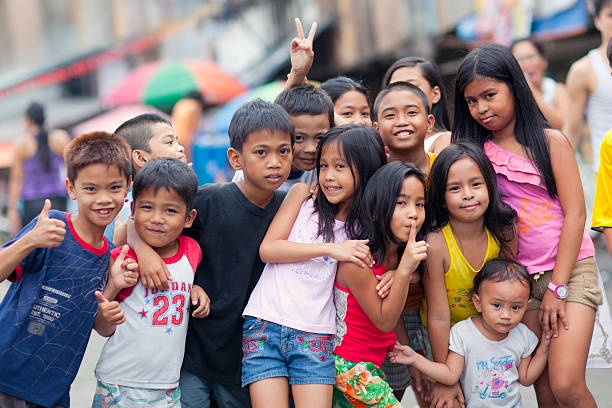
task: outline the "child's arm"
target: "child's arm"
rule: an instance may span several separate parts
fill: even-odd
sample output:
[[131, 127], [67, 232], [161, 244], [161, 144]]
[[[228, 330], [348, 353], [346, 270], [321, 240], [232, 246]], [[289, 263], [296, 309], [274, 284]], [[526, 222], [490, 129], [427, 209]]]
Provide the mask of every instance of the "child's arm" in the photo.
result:
[[286, 90], [292, 86], [301, 84], [306, 82], [306, 77], [313, 63], [314, 57], [313, 42], [317, 27], [317, 23], [315, 21], [312, 25], [307, 38], [304, 37], [304, 32], [303, 27], [299, 18], [295, 18], [297, 33], [297, 37], [292, 40], [290, 46], [290, 51], [291, 69], [284, 87]]
[[426, 262], [426, 272], [423, 276], [422, 281], [426, 298], [427, 308], [427, 329], [431, 344], [434, 360], [438, 362], [445, 362], [448, 354], [450, 326], [450, 311], [444, 279], [449, 256], [446, 242], [441, 231], [437, 231], [428, 234], [426, 240], [430, 244], [429, 253]]
[[323, 256], [328, 256], [339, 261], [351, 261], [363, 266], [370, 265], [371, 261], [370, 251], [366, 240], [353, 240], [337, 243], [303, 243], [288, 241], [287, 239], [298, 215], [303, 202], [310, 196], [310, 185], [305, 183], [298, 183], [290, 190], [269, 227], [260, 247], [260, 257], [264, 263], [281, 263], [300, 262]]
[[337, 275], [337, 281], [350, 289], [360, 306], [375, 326], [381, 331], [388, 332], [394, 329], [399, 318], [407, 297], [410, 278], [421, 261], [427, 258], [427, 245], [425, 241], [416, 242], [416, 224], [411, 220], [410, 236], [394, 277], [394, 281], [387, 298], [381, 299], [376, 290], [378, 281], [369, 267], [363, 267], [351, 262], [343, 262], [339, 264]]
[[127, 239], [130, 246], [136, 254], [139, 260], [139, 264], [141, 283], [146, 287], [155, 288], [166, 291], [169, 287], [168, 281], [173, 280], [164, 261], [154, 250], [141, 239], [135, 229], [133, 219], [129, 218], [127, 224]]
[[46, 199], [36, 224], [33, 229], [26, 233], [10, 245], [0, 251], [0, 282], [4, 281], [13, 274], [20, 262], [24, 259], [34, 250], [38, 248], [53, 248], [59, 246], [63, 241], [66, 231], [66, 226], [64, 222], [57, 219], [49, 218], [49, 211], [51, 208], [51, 204], [50, 200]]
[[197, 318], [203, 318], [208, 316], [210, 312], [210, 300], [203, 288], [197, 285], [193, 285], [191, 293], [191, 301], [192, 307], [196, 307], [192, 313], [192, 317]]
[[541, 337], [540, 343], [533, 356], [529, 356], [525, 358], [521, 359], [518, 369], [518, 373], [520, 384], [527, 387], [532, 385], [540, 376], [547, 365], [548, 353], [551, 340], [551, 337], [543, 333]]
[[464, 357], [452, 351], [449, 351], [446, 363], [433, 362], [416, 352], [410, 347], [398, 343], [389, 354], [391, 362], [410, 365], [417, 369], [421, 372], [439, 382], [448, 385], [453, 385], [458, 382], [464, 367]]
[[[586, 213], [583, 190], [578, 168], [572, 147], [563, 134], [556, 130], [548, 130], [547, 135], [549, 139], [551, 163], [559, 200], [564, 214], [564, 220], [562, 226], [555, 263], [551, 280], [558, 284], [567, 284], [572, 270], [576, 262], [581, 244], [585, 225]], [[557, 322], [559, 318], [566, 331], [569, 327], [565, 309], [565, 300], [558, 299], [550, 290], [545, 291], [539, 313], [540, 322], [545, 332], [557, 338], [558, 334]]]

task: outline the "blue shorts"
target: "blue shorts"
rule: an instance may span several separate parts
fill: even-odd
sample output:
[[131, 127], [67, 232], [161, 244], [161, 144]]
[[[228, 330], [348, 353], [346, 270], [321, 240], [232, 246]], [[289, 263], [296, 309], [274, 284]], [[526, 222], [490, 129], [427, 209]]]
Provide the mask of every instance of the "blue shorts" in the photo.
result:
[[332, 334], [319, 334], [301, 331], [250, 316], [246, 316], [243, 331], [242, 347], [243, 351], [242, 370], [242, 387], [254, 382], [273, 377], [288, 377], [290, 384], [335, 384], [335, 377]]

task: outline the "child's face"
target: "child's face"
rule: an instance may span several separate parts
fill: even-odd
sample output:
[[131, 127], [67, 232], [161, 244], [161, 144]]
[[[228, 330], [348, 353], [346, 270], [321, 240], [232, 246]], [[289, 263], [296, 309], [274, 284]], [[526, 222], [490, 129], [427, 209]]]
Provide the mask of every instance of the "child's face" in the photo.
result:
[[488, 339], [496, 341], [504, 339], [510, 330], [517, 326], [521, 322], [529, 303], [529, 296], [530, 292], [528, 284], [517, 279], [497, 282], [492, 280], [485, 280], [481, 283], [478, 293], [473, 295], [472, 299], [475, 307], [482, 316], [482, 327], [478, 327]]
[[464, 90], [464, 97], [471, 115], [476, 122], [494, 134], [499, 133], [510, 132], [514, 133], [514, 125], [516, 120], [513, 95], [510, 89], [506, 83], [488, 78], [478, 78], [467, 85]]
[[159, 254], [162, 258], [174, 255], [177, 249], [176, 241], [184, 229], [190, 227], [196, 215], [196, 210], [187, 211], [186, 204], [176, 191], [172, 189], [160, 188], [156, 191], [152, 188], [145, 188], [132, 204], [132, 210], [135, 228], [140, 237]]
[[115, 165], [108, 165], [99, 163], [86, 166], [80, 169], [74, 182], [66, 181], [66, 186], [71, 199], [77, 200], [78, 206], [78, 213], [77, 218], [79, 223], [83, 223], [103, 228], [112, 222], [123, 206], [127, 191], [127, 182], [125, 174]]
[[149, 142], [150, 151], [145, 153], [148, 155], [148, 159], [163, 158], [167, 157], [179, 159], [184, 162], [187, 161], [183, 146], [179, 144], [177, 135], [172, 126], [162, 122], [154, 124], [151, 131], [153, 135]]
[[384, 143], [391, 153], [400, 152], [407, 152], [424, 151], [424, 140], [433, 128], [434, 122], [433, 115], [428, 115], [426, 108], [423, 104], [421, 98], [411, 91], [407, 90], [397, 90], [389, 93], [382, 99], [379, 107], [378, 116], [378, 121], [373, 125], [379, 132]]
[[608, 2], [601, 7], [600, 11], [597, 16], [595, 16], [594, 21], [596, 28], [600, 31], [603, 40], [603, 44], [607, 44], [609, 40], [612, 35], [612, 2]]
[[323, 137], [330, 127], [329, 119], [327, 113], [324, 113], [316, 115], [304, 114], [290, 116], [295, 127], [295, 141], [293, 151], [292, 172], [307, 171], [314, 170], [316, 163], [316, 150], [318, 143]]
[[449, 169], [445, 191], [445, 201], [449, 214], [449, 218], [453, 221], [464, 223], [481, 222], [488, 207], [489, 203], [489, 192], [483, 175], [476, 163], [470, 158], [465, 157], [458, 160], [451, 165]]
[[338, 205], [339, 209], [336, 219], [344, 220], [355, 192], [358, 180], [353, 177], [353, 173], [346, 160], [337, 142], [332, 142], [323, 147], [320, 160], [319, 179], [319, 188], [331, 204]]
[[423, 224], [425, 217], [425, 193], [423, 184], [416, 176], [411, 176], [404, 179], [401, 190], [396, 200], [395, 209], [393, 213], [390, 225], [392, 232], [396, 239], [402, 242], [407, 242], [410, 234], [411, 222], [413, 219], [418, 232]]
[[420, 88], [426, 95], [430, 105], [431, 110], [432, 105], [438, 103], [441, 96], [439, 87], [437, 86], [432, 87], [425, 77], [423, 75], [420, 68], [414, 66], [410, 67], [401, 67], [392, 73], [389, 83], [402, 82], [408, 82]]
[[228, 149], [228, 156], [230, 163], [235, 170], [243, 170], [244, 180], [244, 189], [254, 193], [259, 192], [271, 193], [283, 184], [289, 175], [292, 163], [292, 154], [291, 135], [285, 131], [263, 129], [249, 134], [243, 144], [241, 153], [232, 148]]
[[362, 92], [352, 90], [343, 94], [334, 102], [334, 117], [335, 125], [337, 126], [345, 124], [355, 124], [371, 126], [372, 122], [370, 112], [370, 108], [366, 97]]

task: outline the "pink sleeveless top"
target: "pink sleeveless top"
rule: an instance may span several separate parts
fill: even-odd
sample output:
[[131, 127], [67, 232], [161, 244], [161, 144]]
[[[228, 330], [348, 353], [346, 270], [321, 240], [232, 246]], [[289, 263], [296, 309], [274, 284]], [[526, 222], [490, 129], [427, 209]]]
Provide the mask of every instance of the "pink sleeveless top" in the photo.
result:
[[[509, 205], [518, 213], [519, 221], [517, 228], [518, 236], [518, 248], [517, 261], [526, 266], [530, 274], [554, 269], [564, 216], [560, 201], [556, 198], [551, 198], [542, 182], [537, 168], [533, 162], [526, 158], [514, 154], [499, 147], [489, 140], [484, 145], [484, 151], [492, 163], [495, 170], [499, 189], [505, 202]], [[595, 255], [595, 250], [588, 233], [584, 230], [582, 236], [582, 241], [577, 261]]]
[[[336, 329], [334, 354], [354, 363], [365, 362], [371, 362], [380, 368], [387, 353], [395, 346], [396, 338], [394, 331], [383, 332], [374, 325], [363, 310], [350, 290], [340, 285], [336, 282], [334, 286], [334, 300], [336, 308]], [[374, 275], [382, 275], [387, 271], [383, 264], [374, 266]]]

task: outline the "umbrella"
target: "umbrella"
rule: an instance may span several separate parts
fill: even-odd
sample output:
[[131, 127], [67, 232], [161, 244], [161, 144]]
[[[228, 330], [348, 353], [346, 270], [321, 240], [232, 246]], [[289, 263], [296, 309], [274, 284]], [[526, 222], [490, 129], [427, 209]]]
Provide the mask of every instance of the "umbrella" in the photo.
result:
[[238, 80], [226, 72], [214, 62], [193, 60], [184, 60], [180, 61], [161, 61], [142, 65], [133, 71], [113, 90], [102, 97], [103, 102], [108, 108], [126, 104], [142, 103], [154, 106], [165, 111], [169, 111], [177, 101], [189, 91], [198, 90], [202, 93], [205, 103], [209, 105], [222, 104], [247, 90]]
[[151, 106], [139, 105], [124, 105], [110, 110], [84, 121], [74, 126], [71, 132], [73, 136], [77, 136], [81, 134], [96, 131], [114, 132], [117, 127], [127, 120], [144, 113], [157, 113], [169, 119], [168, 115]]
[[206, 122], [206, 126], [210, 132], [221, 134], [227, 134], [230, 121], [233, 115], [240, 106], [249, 101], [259, 98], [272, 103], [276, 97], [282, 90], [284, 85], [284, 81], [272, 81], [249, 90], [231, 100], [222, 106], [209, 116]]

